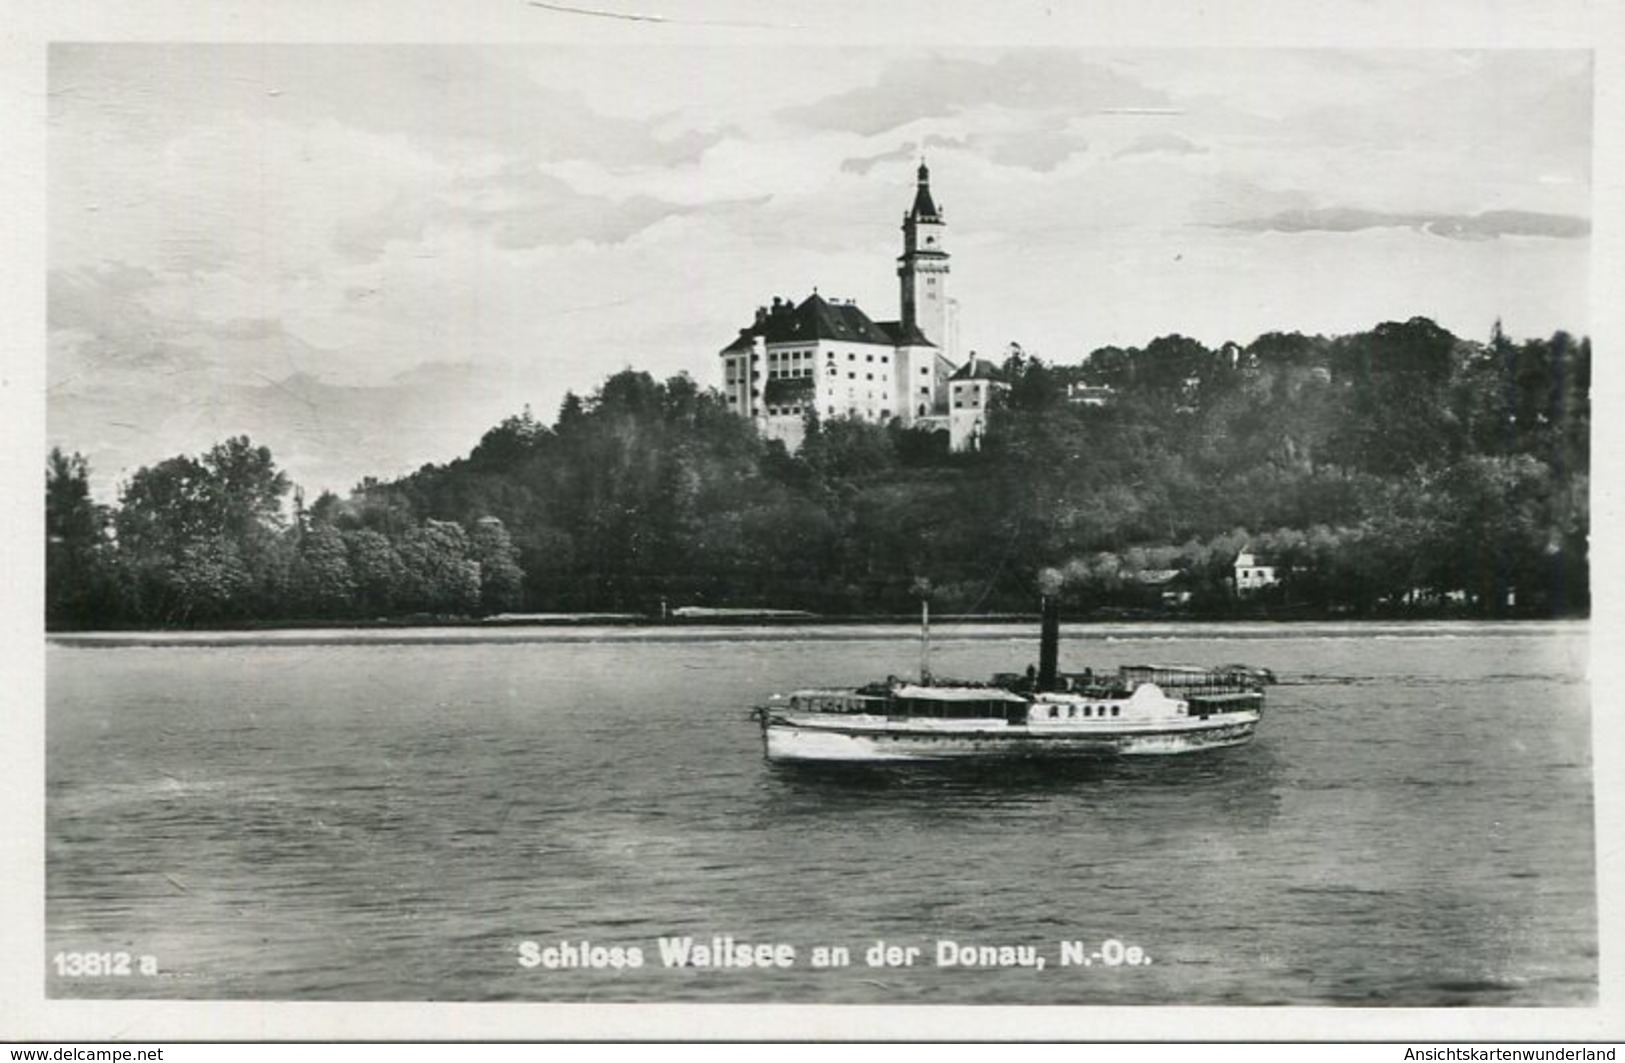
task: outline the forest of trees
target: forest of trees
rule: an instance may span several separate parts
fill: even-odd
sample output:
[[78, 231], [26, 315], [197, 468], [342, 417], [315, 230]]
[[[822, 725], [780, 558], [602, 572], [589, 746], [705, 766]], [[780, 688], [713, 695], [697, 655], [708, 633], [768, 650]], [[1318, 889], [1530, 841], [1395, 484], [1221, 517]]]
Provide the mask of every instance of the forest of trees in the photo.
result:
[[[884, 615], [915, 609], [921, 579], [929, 582], [934, 607], [950, 612], [1031, 611], [1038, 570], [1061, 569], [1074, 610], [1165, 608], [1147, 573], [1177, 569], [1186, 609], [1199, 615], [1582, 615], [1589, 609], [1588, 532], [1590, 342], [1559, 333], [1545, 340], [1468, 342], [1421, 318], [1335, 338], [1275, 333], [1215, 349], [1176, 335], [1136, 348], [1100, 348], [1076, 365], [1050, 364], [1012, 349], [982, 452], [949, 455], [942, 435], [849, 420], [809, 421], [806, 445], [790, 454], [684, 375], [662, 382], [630, 369], [608, 378], [591, 397], [567, 396], [552, 426], [523, 411], [490, 429], [466, 457], [306, 503], [264, 447], [240, 437], [136, 471], [111, 507], [93, 501], [84, 459], [53, 450], [46, 469], [47, 619], [52, 627], [167, 626], [563, 611], [659, 614], [662, 604], [805, 609], [825, 614]], [[1227, 580], [1242, 547], [1274, 558], [1281, 584], [1241, 601]], [[1068, 401], [1075, 385], [1111, 388], [1103, 406]]]

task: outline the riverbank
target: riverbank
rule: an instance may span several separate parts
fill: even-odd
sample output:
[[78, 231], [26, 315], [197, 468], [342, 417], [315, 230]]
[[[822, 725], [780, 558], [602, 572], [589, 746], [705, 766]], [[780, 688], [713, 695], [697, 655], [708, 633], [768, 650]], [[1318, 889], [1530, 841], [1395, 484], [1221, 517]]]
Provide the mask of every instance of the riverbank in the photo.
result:
[[[412, 629], [579, 628], [583, 627], [692, 628], [723, 626], [774, 627], [832, 627], [918, 625], [919, 614], [818, 614], [793, 610], [712, 609], [665, 615], [626, 612], [510, 613], [481, 617], [457, 615], [415, 614], [396, 617], [217, 621], [209, 625], [135, 628], [46, 628], [49, 637], [66, 636], [219, 635], [288, 632]], [[1589, 614], [1480, 616], [1459, 611], [1410, 609], [1379, 612], [1364, 615], [1290, 606], [1256, 608], [1204, 614], [1147, 609], [1103, 608], [1066, 613], [1068, 624], [1103, 625], [1126, 624], [1160, 626], [1228, 624], [1383, 624], [1421, 622], [1521, 622], [1589, 620]], [[1038, 612], [1025, 613], [932, 613], [932, 625], [1036, 625]]]
[[[48, 632], [47, 643], [65, 648], [187, 647], [192, 648], [264, 647], [494, 645], [623, 643], [648, 645], [690, 643], [828, 643], [917, 638], [919, 631], [918, 617], [867, 618], [838, 621], [820, 617], [816, 622], [730, 623], [575, 623], [400, 625], [297, 627], [221, 630]], [[1496, 621], [1470, 619], [1325, 621], [1284, 623], [1258, 620], [1188, 621], [1064, 621], [1063, 633], [1069, 640], [1110, 642], [1231, 639], [1265, 641], [1286, 638], [1387, 639], [1521, 636], [1584, 630], [1585, 619]], [[1037, 618], [1016, 616], [933, 617], [932, 641], [1036, 639]]]

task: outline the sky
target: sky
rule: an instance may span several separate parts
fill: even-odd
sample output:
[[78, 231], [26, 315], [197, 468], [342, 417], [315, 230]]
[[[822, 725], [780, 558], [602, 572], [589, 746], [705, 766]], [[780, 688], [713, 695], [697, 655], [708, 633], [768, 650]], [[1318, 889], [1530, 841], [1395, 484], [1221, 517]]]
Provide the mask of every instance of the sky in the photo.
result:
[[1466, 338], [1485, 339], [1498, 318], [1515, 338], [1590, 331], [1593, 55], [1587, 50], [1124, 48], [825, 42], [789, 34], [766, 43], [628, 44], [602, 34], [583, 44], [52, 43], [46, 68], [46, 443], [85, 454], [103, 501], [140, 467], [247, 433], [311, 496], [465, 456], [489, 427], [528, 406], [549, 424], [568, 389], [585, 395], [624, 367], [720, 383], [719, 351], [773, 296], [853, 298], [876, 320], [896, 318], [900, 225], [923, 156], [945, 217], [962, 348], [999, 356], [1012, 341], [1049, 362], [1076, 364], [1093, 348], [1181, 333], [1214, 345], [1275, 330], [1335, 334], [1425, 315]]

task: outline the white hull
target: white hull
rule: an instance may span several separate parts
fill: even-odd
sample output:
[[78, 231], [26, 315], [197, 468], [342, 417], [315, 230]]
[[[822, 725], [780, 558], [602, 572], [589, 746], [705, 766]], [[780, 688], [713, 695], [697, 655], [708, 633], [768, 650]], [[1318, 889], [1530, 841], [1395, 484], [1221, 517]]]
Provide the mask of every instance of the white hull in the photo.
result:
[[770, 715], [763, 725], [766, 754], [769, 760], [812, 762], [868, 762], [1008, 758], [1050, 759], [1054, 758], [1174, 755], [1243, 744], [1252, 738], [1260, 716], [1256, 710], [1166, 721], [1141, 727], [1013, 725], [1000, 720], [956, 721], [872, 718], [837, 721]]

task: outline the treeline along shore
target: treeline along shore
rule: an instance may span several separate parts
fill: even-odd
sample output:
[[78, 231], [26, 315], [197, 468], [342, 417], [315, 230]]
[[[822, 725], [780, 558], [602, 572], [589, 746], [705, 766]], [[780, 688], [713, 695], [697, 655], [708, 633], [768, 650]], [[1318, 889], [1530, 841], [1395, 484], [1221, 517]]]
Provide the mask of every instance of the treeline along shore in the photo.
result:
[[[681, 620], [708, 610], [782, 610], [854, 618], [915, 614], [922, 594], [943, 614], [1030, 613], [1040, 570], [1059, 570], [1073, 614], [1133, 617], [1577, 616], [1589, 611], [1588, 535], [1590, 342], [1560, 332], [1547, 339], [1469, 341], [1420, 318], [1337, 337], [1274, 333], [1214, 349], [1177, 335], [1137, 348], [1099, 348], [1077, 365], [1050, 364], [1011, 348], [981, 450], [950, 454], [942, 435], [844, 418], [810, 421], [799, 452], [764, 439], [717, 394], [680, 375], [663, 383], [630, 369], [608, 378], [591, 396], [568, 395], [550, 426], [523, 411], [490, 429], [466, 457], [307, 501], [265, 448], [242, 436], [137, 470], [110, 507], [93, 501], [85, 459], [53, 449], [46, 470], [46, 621], [53, 630], [472, 620], [510, 614], [601, 614]], [[1235, 562], [1243, 552], [1270, 566], [1265, 586], [1240, 587]]]

